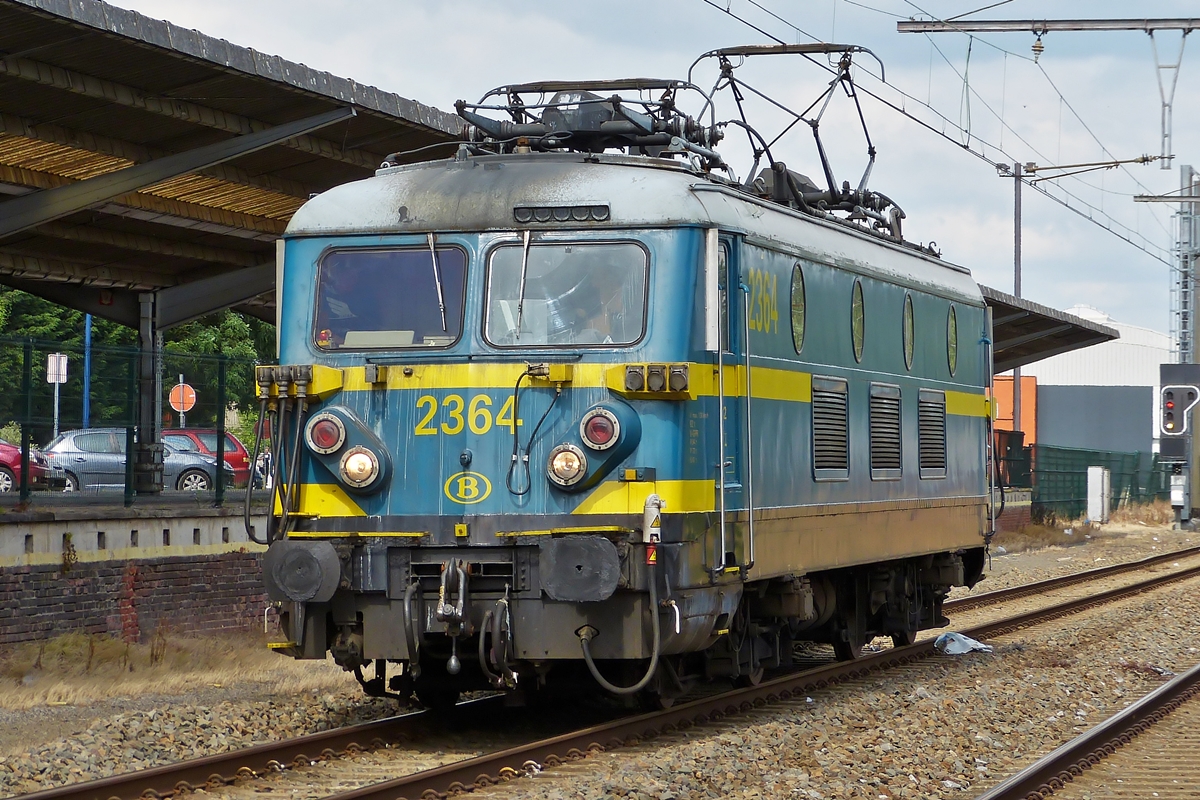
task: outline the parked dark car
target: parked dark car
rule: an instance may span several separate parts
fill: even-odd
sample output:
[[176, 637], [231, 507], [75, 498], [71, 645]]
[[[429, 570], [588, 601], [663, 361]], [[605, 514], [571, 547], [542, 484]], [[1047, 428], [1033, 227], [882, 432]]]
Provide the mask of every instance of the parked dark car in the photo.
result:
[[[19, 491], [21, 478], [21, 447], [0, 439], [0, 494]], [[63, 488], [65, 484], [65, 477], [62, 471], [51, 468], [47, 459], [42, 453], [35, 449], [30, 452], [30, 468], [29, 485], [32, 490]]]
[[[183, 429], [165, 429], [162, 433], [163, 442], [182, 452], [198, 452], [215, 457], [217, 448], [217, 430], [212, 428], [187, 428]], [[225, 441], [224, 460], [233, 470], [233, 487], [239, 488], [245, 487], [251, 478], [250, 458], [247, 448], [233, 434], [225, 432]]]
[[[63, 432], [45, 448], [45, 455], [51, 465], [61, 467], [65, 473], [67, 491], [90, 489], [122, 489], [125, 481], [125, 454], [126, 430], [119, 428], [95, 428]], [[216, 465], [215, 458], [196, 452], [180, 452], [168, 444], [164, 444], [164, 487], [187, 491], [205, 491], [213, 488]], [[233, 469], [226, 464], [225, 480], [233, 484]]]

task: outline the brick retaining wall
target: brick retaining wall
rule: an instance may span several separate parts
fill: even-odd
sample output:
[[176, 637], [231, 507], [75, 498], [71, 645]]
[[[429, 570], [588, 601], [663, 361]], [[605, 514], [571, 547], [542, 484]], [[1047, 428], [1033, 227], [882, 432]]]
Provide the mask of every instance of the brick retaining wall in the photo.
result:
[[146, 641], [162, 625], [172, 632], [209, 632], [250, 629], [260, 624], [267, 602], [262, 583], [259, 552], [236, 552], [132, 560], [80, 561], [64, 572], [61, 564], [40, 564], [0, 568], [0, 644], [39, 640], [71, 632], [109, 635], [129, 642]]

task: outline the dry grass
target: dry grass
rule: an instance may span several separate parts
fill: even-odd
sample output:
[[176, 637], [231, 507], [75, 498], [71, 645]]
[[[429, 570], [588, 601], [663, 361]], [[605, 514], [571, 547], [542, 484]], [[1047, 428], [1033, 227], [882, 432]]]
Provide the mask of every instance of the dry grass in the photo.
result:
[[1168, 527], [1174, 522], [1174, 512], [1168, 502], [1160, 500], [1149, 503], [1124, 506], [1110, 514], [1110, 522], [1103, 526], [1095, 526], [1082, 518], [1068, 521], [1054, 520], [1033, 523], [1023, 526], [1019, 530], [998, 532], [992, 540], [994, 546], [1003, 546], [1007, 552], [1020, 552], [1054, 546], [1069, 546], [1082, 544], [1089, 538], [1111, 535], [1121, 535], [1122, 531], [1129, 532], [1131, 526], [1141, 526], [1145, 528]]
[[244, 633], [215, 636], [176, 636], [162, 632], [145, 644], [129, 644], [107, 637], [72, 633], [42, 642], [25, 643], [0, 649], [0, 708], [21, 709], [41, 705], [77, 705], [106, 698], [136, 694], [184, 695], [204, 686], [233, 687], [239, 684], [268, 684], [282, 692], [338, 690], [354, 682], [331, 662], [297, 661], [266, 650], [264, 637]]
[[1170, 526], [1175, 520], [1175, 513], [1169, 502], [1165, 500], [1157, 500], [1150, 503], [1130, 505], [1118, 509], [1110, 514], [1110, 522], [1116, 524], [1143, 524], [1149, 526]]
[[998, 531], [992, 541], [993, 548], [1001, 546], [1009, 553], [1040, 549], [1052, 546], [1066, 546], [1077, 545], [1086, 541], [1083, 529], [1067, 526], [1065, 530], [1071, 530], [1070, 535], [1062, 528], [1040, 524], [1028, 524], [1015, 531]]

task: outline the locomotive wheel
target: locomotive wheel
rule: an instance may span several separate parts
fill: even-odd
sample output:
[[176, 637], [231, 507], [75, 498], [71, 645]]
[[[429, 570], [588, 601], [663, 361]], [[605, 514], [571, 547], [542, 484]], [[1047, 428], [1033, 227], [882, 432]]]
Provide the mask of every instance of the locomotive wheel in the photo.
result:
[[653, 690], [643, 690], [637, 694], [637, 700], [640, 707], [645, 711], [650, 712], [668, 709], [672, 707], [675, 703], [677, 698], [672, 695], [666, 694]]
[[894, 647], [903, 647], [915, 643], [917, 636], [917, 630], [906, 630], [901, 632], [895, 632], [891, 633], [891, 637]]
[[760, 684], [765, 674], [765, 668], [760, 665], [749, 673], [745, 673], [737, 677], [735, 681], [736, 685], [740, 687], [745, 687], [756, 686]]
[[857, 659], [861, 657], [863, 644], [851, 632], [851, 639], [847, 641], [835, 641], [833, 644], [834, 653], [838, 661], [849, 661]]
[[425, 684], [418, 683], [415, 689], [416, 696], [421, 705], [431, 710], [438, 711], [449, 710], [455, 706], [459, 698], [459, 690], [451, 687]]

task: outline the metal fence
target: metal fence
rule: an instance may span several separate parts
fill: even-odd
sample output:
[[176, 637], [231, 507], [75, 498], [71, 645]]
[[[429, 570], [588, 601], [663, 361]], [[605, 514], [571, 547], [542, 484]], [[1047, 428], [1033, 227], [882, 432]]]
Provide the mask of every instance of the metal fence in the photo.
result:
[[[1159, 460], [1156, 454], [1133, 452], [1132, 453], [1081, 449], [1035, 444], [1023, 449], [1028, 458], [1032, 492], [1032, 514], [1035, 519], [1047, 522], [1076, 519], [1084, 515], [1087, 507], [1087, 469], [1091, 466], [1107, 467], [1110, 472], [1112, 493], [1110, 511], [1128, 505], [1169, 498], [1170, 465]], [[1019, 468], [1013, 467], [1013, 473], [1019, 472]]]
[[[32, 496], [43, 502], [56, 490], [67, 488], [89, 494], [106, 494], [113, 500], [133, 503], [132, 459], [126, 458], [137, 438], [139, 352], [136, 348], [103, 346], [74, 347], [51, 341], [0, 337], [0, 438], [16, 448], [0, 445], [0, 494], [26, 503]], [[168, 346], [156, 354], [159, 378], [155, 393], [155, 416], [164, 430], [183, 429], [191, 434], [164, 448], [164, 491], [196, 490], [195, 500], [210, 498], [219, 504], [244, 474], [216, 468], [215, 453], [204, 454], [218, 444], [218, 433], [242, 434], [253, 429], [257, 412], [253, 398], [255, 361], [175, 351]], [[221, 438], [222, 457], [231, 450], [230, 439]]]

